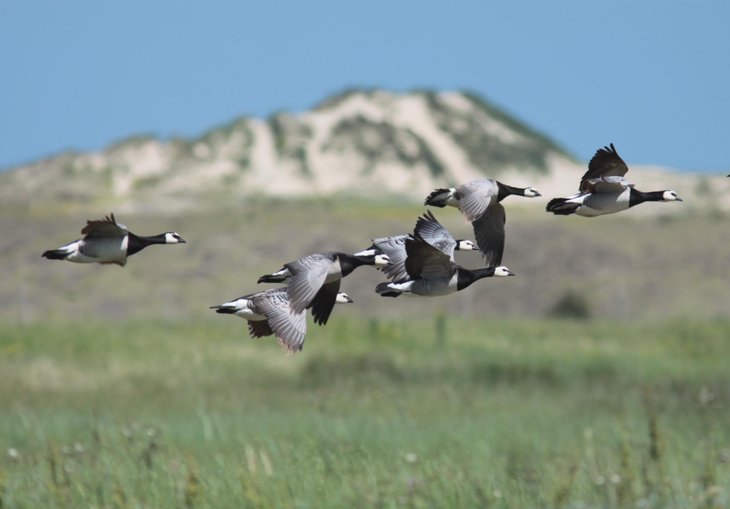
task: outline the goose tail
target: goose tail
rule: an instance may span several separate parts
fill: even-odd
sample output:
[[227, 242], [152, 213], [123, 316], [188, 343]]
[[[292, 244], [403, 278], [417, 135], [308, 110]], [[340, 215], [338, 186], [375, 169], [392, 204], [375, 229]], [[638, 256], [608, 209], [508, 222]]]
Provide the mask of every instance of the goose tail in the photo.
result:
[[439, 188], [430, 193], [428, 197], [424, 200], [424, 205], [429, 205], [443, 208], [448, 205], [449, 200], [453, 197], [453, 189]]
[[547, 212], [551, 212], [557, 215], [570, 215], [576, 212], [576, 211], [581, 205], [577, 203], [570, 202], [565, 198], [554, 198], [547, 203], [546, 210]]
[[65, 260], [69, 253], [67, 250], [57, 249], [52, 250], [48, 250], [43, 253], [42, 257], [52, 260]]
[[397, 290], [396, 290], [391, 287], [389, 282], [384, 282], [377, 285], [375, 291], [380, 295], [386, 297], [397, 297], [403, 293]]
[[215, 306], [211, 306], [210, 309], [215, 309], [216, 313], [225, 314], [234, 314], [237, 310], [236, 308], [232, 307], [227, 307], [223, 305], [219, 305]]

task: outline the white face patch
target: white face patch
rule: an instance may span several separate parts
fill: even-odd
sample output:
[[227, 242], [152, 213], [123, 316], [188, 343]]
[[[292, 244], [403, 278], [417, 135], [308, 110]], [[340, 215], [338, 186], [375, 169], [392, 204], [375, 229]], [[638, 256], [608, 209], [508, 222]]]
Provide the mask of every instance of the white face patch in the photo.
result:
[[527, 197], [538, 197], [542, 195], [533, 187], [529, 187], [524, 189], [524, 196]]
[[375, 256], [375, 266], [385, 266], [389, 264], [390, 263], [390, 259], [387, 255], [383, 254], [380, 254]]
[[477, 248], [472, 241], [468, 240], [460, 240], [458, 244], [458, 249], [464, 251], [477, 250]]
[[500, 277], [513, 276], [514, 274], [505, 266], [499, 266], [495, 268], [494, 276], [496, 277]]
[[344, 292], [339, 292], [336, 297], [335, 303], [342, 304], [353, 303], [353, 300]]
[[185, 242], [180, 235], [175, 232], [167, 232], [169, 233], [165, 233], [165, 242], [166, 244], [170, 244], [185, 243]]
[[682, 201], [682, 199], [678, 196], [676, 192], [671, 190], [666, 190], [668, 191], [664, 191], [662, 198], [663, 198], [663, 201]]

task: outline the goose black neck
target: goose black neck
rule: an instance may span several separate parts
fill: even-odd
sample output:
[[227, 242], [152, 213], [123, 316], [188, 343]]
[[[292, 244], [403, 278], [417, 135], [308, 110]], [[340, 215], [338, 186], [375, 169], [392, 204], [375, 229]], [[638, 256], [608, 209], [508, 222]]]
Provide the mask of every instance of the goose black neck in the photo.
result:
[[352, 272], [355, 269], [363, 265], [375, 265], [375, 255], [360, 256], [345, 254], [340, 252], [338, 256], [342, 275], [345, 276]]
[[629, 199], [629, 207], [632, 207], [646, 201], [662, 201], [664, 193], [663, 191], [643, 192], [638, 190], [634, 188], [631, 188]]
[[498, 187], [498, 191], [497, 200], [501, 201], [508, 196], [513, 195], [524, 195], [525, 188], [520, 188], [507, 185], [501, 183], [501, 182], [497, 181], [496, 183]]
[[461, 290], [469, 286], [476, 281], [483, 278], [493, 276], [495, 271], [494, 267], [486, 267], [488, 268], [472, 269], [466, 269], [462, 268], [458, 269], [457, 278], [457, 291]]
[[130, 232], [128, 234], [127, 256], [132, 255], [153, 244], [165, 244], [165, 234], [161, 234], [147, 237], [138, 236]]

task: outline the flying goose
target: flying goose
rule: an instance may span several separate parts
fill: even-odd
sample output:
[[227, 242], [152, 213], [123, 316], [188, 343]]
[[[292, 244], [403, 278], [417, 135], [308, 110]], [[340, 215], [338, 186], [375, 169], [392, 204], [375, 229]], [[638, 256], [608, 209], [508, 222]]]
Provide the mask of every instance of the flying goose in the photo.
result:
[[326, 252], [308, 255], [286, 264], [276, 272], [262, 276], [258, 279], [258, 283], [288, 283], [287, 290], [291, 312], [297, 314], [311, 307], [315, 323], [322, 325], [326, 323], [334, 305], [339, 291], [341, 278], [346, 276], [359, 266], [365, 265], [386, 266], [390, 260], [387, 255], [381, 254], [366, 256], [359, 256], [338, 252]]
[[[293, 353], [302, 350], [306, 332], [306, 311], [295, 313], [290, 312], [288, 294], [285, 288], [277, 288], [242, 296], [233, 300], [210, 308], [221, 314], [232, 314], [248, 321], [248, 327], [250, 335], [255, 338], [274, 335], [281, 346], [286, 350]], [[345, 292], [339, 292], [336, 296], [335, 303], [349, 303], [353, 302]]]
[[458, 208], [464, 216], [472, 225], [477, 244], [485, 259], [487, 265], [492, 267], [500, 265], [503, 255], [505, 235], [504, 226], [506, 218], [504, 209], [500, 202], [508, 196], [513, 195], [528, 197], [532, 198], [542, 196], [534, 187], [519, 188], [507, 185], [492, 179], [477, 179], [453, 188], [442, 188], [434, 190], [425, 200], [424, 204], [439, 207], [452, 206]]
[[643, 192], [636, 189], [624, 177], [628, 170], [627, 166], [618, 154], [612, 142], [609, 146], [598, 149], [588, 164], [588, 170], [581, 179], [579, 193], [565, 198], [553, 198], [547, 205], [546, 210], [557, 215], [566, 215], [575, 214], [586, 217], [592, 217], [619, 212], [648, 201], [682, 201], [675, 191], [667, 190], [648, 192]]
[[510, 276], [515, 275], [506, 267], [502, 266], [473, 269], [467, 269], [455, 264], [453, 257], [455, 246], [455, 240], [451, 239], [434, 245], [423, 239], [422, 232], [428, 235], [430, 230], [438, 227], [444, 229], [430, 214], [419, 219], [412, 237], [405, 240], [406, 253], [405, 268], [408, 278], [397, 281], [380, 283], [376, 288], [376, 292], [383, 296], [396, 297], [403, 293], [408, 293], [421, 296], [436, 296], [447, 295], [462, 290], [478, 280], [486, 277], [499, 276]]
[[117, 223], [113, 213], [103, 219], [99, 220], [88, 220], [86, 225], [81, 231], [83, 238], [67, 244], [57, 249], [45, 251], [41, 256], [53, 260], [65, 260], [77, 263], [93, 263], [125, 265], [128, 257], [153, 244], [177, 244], [186, 242], [177, 232], [168, 232], [157, 235], [145, 237], [136, 235], [128, 230], [126, 226]]
[[[392, 281], [408, 279], [405, 264], [407, 254], [405, 246], [406, 240], [413, 237], [409, 234], [403, 234], [394, 236], [373, 239], [371, 247], [354, 254], [363, 256], [367, 255], [386, 254], [389, 258], [391, 263], [382, 268], [383, 273]], [[430, 244], [440, 249], [449, 255], [454, 262], [453, 254], [455, 250], [469, 251], [478, 249], [472, 241], [463, 239], [457, 240], [439, 223], [431, 212], [427, 211], [424, 217], [419, 218], [416, 224], [416, 229], [424, 240]]]

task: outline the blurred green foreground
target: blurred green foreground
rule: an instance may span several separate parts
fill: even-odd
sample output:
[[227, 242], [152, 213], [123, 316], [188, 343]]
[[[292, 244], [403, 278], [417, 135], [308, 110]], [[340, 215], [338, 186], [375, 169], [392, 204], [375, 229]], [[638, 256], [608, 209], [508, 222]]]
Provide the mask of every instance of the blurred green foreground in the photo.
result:
[[220, 316], [188, 323], [54, 321], [41, 325], [0, 325], [0, 508], [182, 508], [507, 507], [511, 508], [564, 507], [721, 508], [730, 505], [730, 322], [721, 320], [617, 323], [546, 320], [468, 320], [463, 323], [437, 315], [422, 322], [353, 318], [338, 310], [327, 328], [310, 327], [303, 353], [287, 357], [273, 340], [249, 340], [243, 320]]

